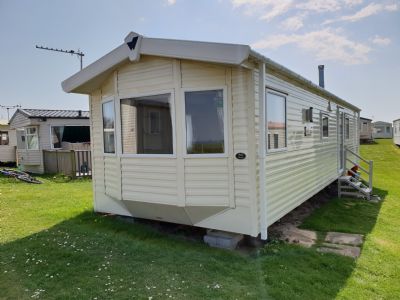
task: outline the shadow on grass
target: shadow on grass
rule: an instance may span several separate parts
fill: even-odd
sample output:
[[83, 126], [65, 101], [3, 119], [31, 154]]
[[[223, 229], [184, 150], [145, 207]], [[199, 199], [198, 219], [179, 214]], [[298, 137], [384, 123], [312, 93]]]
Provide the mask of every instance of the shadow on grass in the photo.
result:
[[354, 268], [354, 261], [348, 258], [318, 253], [312, 249], [305, 249], [297, 246], [273, 243], [260, 250], [257, 255], [247, 256], [234, 252], [210, 248], [199, 242], [189, 242], [179, 237], [161, 233], [148, 226], [141, 224], [129, 224], [114, 217], [85, 212], [73, 218], [60, 223], [48, 229], [12, 242], [0, 245], [0, 289], [5, 298], [14, 299], [35, 298], [60, 299], [70, 298], [83, 299], [129, 299], [133, 297], [160, 299], [172, 297], [179, 299], [232, 299], [236, 298], [241, 299], [310, 299], [333, 298], [345, 283]]
[[301, 224], [300, 228], [313, 230], [323, 232], [333, 231], [351, 233], [360, 233], [365, 235], [372, 231], [376, 223], [382, 204], [388, 192], [382, 189], [374, 188], [374, 194], [376, 194], [380, 197], [382, 201], [376, 203], [362, 199], [348, 198], [335, 198], [316, 210]]

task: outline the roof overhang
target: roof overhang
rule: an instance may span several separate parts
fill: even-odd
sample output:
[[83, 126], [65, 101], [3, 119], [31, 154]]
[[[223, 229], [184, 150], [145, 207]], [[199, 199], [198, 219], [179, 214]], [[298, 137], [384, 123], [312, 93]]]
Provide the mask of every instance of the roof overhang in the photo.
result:
[[90, 94], [93, 90], [97, 89], [110, 74], [121, 65], [129, 61], [133, 62], [139, 60], [141, 55], [149, 55], [209, 62], [233, 65], [240, 65], [249, 57], [250, 49], [249, 45], [229, 44], [203, 42], [150, 38], [144, 37], [132, 32], [125, 38], [125, 43], [116, 48], [109, 53], [62, 82], [62, 87], [65, 92], [72, 93]]
[[251, 49], [249, 45], [202, 42], [153, 38], [144, 37], [134, 32], [130, 32], [125, 39], [125, 42], [104, 56], [62, 82], [62, 87], [65, 92], [70, 93], [89, 94], [96, 89], [98, 89], [111, 73], [123, 64], [127, 62], [134, 62], [139, 60], [141, 55], [151, 55], [156, 56], [191, 60], [239, 66], [243, 64], [251, 57], [255, 60], [266, 64], [267, 69], [279, 74], [295, 82], [316, 94], [333, 101], [339, 105], [344, 106], [358, 112], [362, 110], [322, 88], [307, 79]]

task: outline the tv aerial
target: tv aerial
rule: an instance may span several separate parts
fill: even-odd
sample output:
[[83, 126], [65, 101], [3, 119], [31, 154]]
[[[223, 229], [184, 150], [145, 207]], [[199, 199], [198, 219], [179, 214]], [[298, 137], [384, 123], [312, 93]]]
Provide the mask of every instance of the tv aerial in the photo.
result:
[[81, 71], [83, 67], [83, 57], [85, 54], [78, 49], [77, 51], [73, 50], [66, 50], [62, 49], [52, 48], [41, 46], [36, 45], [36, 48], [39, 49], [51, 51], [64, 53], [72, 55], [76, 55], [80, 60], [80, 67]]

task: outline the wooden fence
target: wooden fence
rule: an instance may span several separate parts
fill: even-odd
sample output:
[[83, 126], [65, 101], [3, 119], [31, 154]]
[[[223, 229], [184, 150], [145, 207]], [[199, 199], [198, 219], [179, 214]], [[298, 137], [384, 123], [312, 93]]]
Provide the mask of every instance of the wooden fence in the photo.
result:
[[92, 174], [92, 165], [91, 150], [44, 150], [43, 153], [44, 163], [44, 167], [45, 173], [50, 174], [60, 173], [66, 175], [74, 177], [90, 177]]

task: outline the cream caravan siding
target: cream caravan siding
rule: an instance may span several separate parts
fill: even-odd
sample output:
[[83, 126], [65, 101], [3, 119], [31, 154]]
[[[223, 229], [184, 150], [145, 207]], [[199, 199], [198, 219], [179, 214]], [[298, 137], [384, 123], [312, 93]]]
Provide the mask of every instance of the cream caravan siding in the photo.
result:
[[8, 132], [8, 141], [9, 139], [8, 145], [0, 145], [0, 162], [15, 162], [16, 160], [16, 134], [15, 130], [11, 129], [9, 125], [4, 125], [0, 124], [0, 131], [7, 132]]
[[25, 127], [31, 125], [32, 125], [31, 119], [27, 118], [26, 116], [21, 113], [17, 111], [15, 115], [12, 119], [10, 123], [10, 128], [15, 129]]
[[400, 118], [399, 120], [395, 120], [393, 123], [393, 140], [396, 145], [400, 146]]
[[[338, 177], [337, 112], [336, 104], [331, 103], [332, 112], [327, 112], [328, 101], [267, 73], [266, 84], [269, 88], [287, 93], [287, 149], [277, 152], [267, 153], [264, 167], [266, 180], [267, 200], [267, 224], [270, 225], [315, 194], [333, 181]], [[346, 115], [350, 120], [350, 136], [344, 143], [349, 147], [357, 152], [357, 118], [354, 112], [345, 110]], [[313, 113], [312, 134], [304, 137], [304, 127], [302, 110], [313, 106]], [[321, 112], [329, 115], [329, 138], [321, 138]]]
[[[258, 230], [256, 223], [255, 194], [250, 187], [255, 184], [255, 178], [250, 178], [249, 165], [254, 159], [254, 148], [249, 148], [249, 136], [254, 135], [253, 120], [249, 121], [249, 105], [247, 100], [252, 91], [249, 87], [252, 80], [251, 71], [243, 68], [227, 68], [226, 66], [188, 61], [146, 56], [142, 56], [138, 63], [128, 63], [114, 73], [114, 82], [116, 87], [115, 100], [142, 95], [171, 92], [174, 99], [174, 108], [176, 117], [175, 132], [175, 154], [165, 157], [147, 157], [121, 154], [122, 145], [132, 143], [128, 134], [125, 142], [117, 138], [117, 156], [103, 154], [101, 102], [113, 95], [111, 79], [103, 84], [101, 95], [92, 94], [91, 101], [95, 196], [96, 200], [96, 210], [114, 212], [119, 209], [125, 210], [123, 214], [128, 214], [118, 199], [157, 204], [178, 206], [201, 207], [214, 206], [227, 207], [224, 211], [196, 224], [198, 226], [241, 232], [256, 235]], [[224, 157], [192, 157], [184, 155], [183, 96], [184, 89], [212, 89], [220, 87], [226, 89], [228, 117], [227, 123], [228, 133], [228, 154]], [[233, 154], [242, 151], [247, 157], [243, 160], [233, 159]], [[121, 134], [117, 123], [116, 131], [117, 137]], [[109, 208], [109, 203], [113, 203], [113, 209]]]

